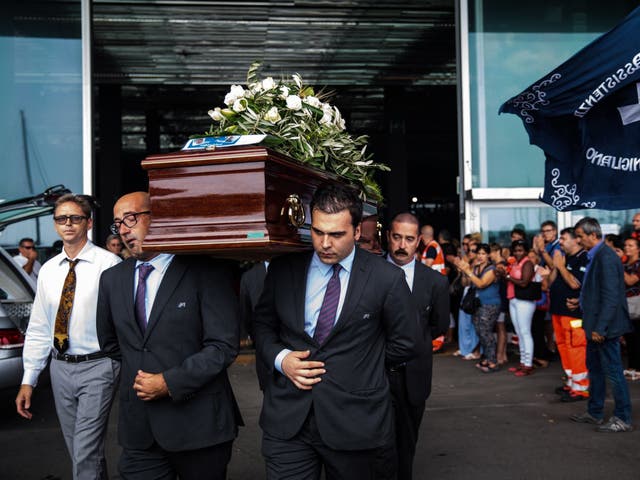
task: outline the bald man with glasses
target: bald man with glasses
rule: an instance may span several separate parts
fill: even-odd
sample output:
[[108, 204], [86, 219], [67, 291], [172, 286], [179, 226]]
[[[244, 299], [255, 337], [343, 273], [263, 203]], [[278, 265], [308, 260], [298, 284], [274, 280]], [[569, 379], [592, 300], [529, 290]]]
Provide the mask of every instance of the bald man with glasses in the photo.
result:
[[71, 457], [74, 480], [108, 478], [104, 453], [104, 443], [108, 418], [119, 375], [120, 364], [106, 356], [100, 349], [96, 329], [96, 311], [99, 280], [102, 272], [120, 262], [120, 257], [94, 245], [88, 238], [88, 231], [92, 228], [91, 205], [86, 196], [69, 194], [59, 198], [54, 209], [54, 226], [63, 243], [63, 250], [43, 265], [38, 276], [38, 286], [25, 339], [23, 355], [24, 374], [21, 387], [16, 398], [17, 412], [26, 419], [31, 419], [31, 398], [39, 376], [51, 356], [50, 371], [51, 383], [56, 409], [67, 448]]
[[97, 320], [98, 335], [102, 348], [113, 358], [122, 360], [118, 436], [122, 451], [119, 463], [120, 477], [125, 480], [176, 480], [224, 479], [241, 418], [226, 370], [236, 358], [239, 340], [238, 302], [233, 287], [233, 277], [225, 263], [204, 256], [171, 254], [146, 251], [142, 245], [151, 225], [150, 198], [147, 192], [134, 192], [123, 196], [115, 204], [112, 231], [118, 232], [132, 257], [104, 273], [100, 281]]

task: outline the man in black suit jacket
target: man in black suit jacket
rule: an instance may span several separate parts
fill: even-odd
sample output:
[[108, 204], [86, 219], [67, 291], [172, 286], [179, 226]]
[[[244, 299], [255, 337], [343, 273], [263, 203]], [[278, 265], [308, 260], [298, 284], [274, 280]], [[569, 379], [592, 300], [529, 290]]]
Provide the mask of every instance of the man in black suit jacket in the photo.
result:
[[263, 432], [262, 450], [266, 460], [267, 479], [319, 479], [324, 466], [327, 479], [375, 479], [375, 457], [380, 448], [393, 442], [393, 413], [384, 364], [400, 364], [414, 357], [417, 317], [403, 273], [381, 258], [354, 247], [360, 233], [362, 202], [351, 188], [340, 186], [323, 186], [318, 189], [310, 205], [312, 216], [311, 232], [314, 252], [281, 256], [270, 263], [263, 294], [256, 309], [255, 330], [258, 353], [270, 368], [260, 421]]
[[[257, 263], [243, 274], [241, 278], [239, 295], [240, 309], [240, 316], [241, 322], [252, 339], [255, 337], [253, 323], [254, 312], [260, 296], [263, 290], [265, 280], [268, 266], [268, 262], [262, 261]], [[260, 389], [264, 390], [267, 379], [267, 373], [268, 369], [265, 365], [264, 361], [258, 356], [256, 356], [256, 371]]]
[[448, 281], [446, 277], [416, 260], [415, 255], [420, 240], [419, 221], [415, 216], [409, 213], [400, 213], [393, 218], [387, 233], [388, 245], [388, 261], [403, 270], [406, 280], [412, 291], [412, 297], [418, 309], [420, 322], [420, 349], [418, 357], [401, 366], [390, 367], [388, 371], [395, 414], [396, 440], [396, 448], [398, 465], [397, 480], [408, 480], [412, 479], [412, 469], [420, 425], [424, 413], [425, 403], [431, 392], [432, 374], [432, 339], [446, 332], [449, 322], [449, 304]]
[[[114, 225], [133, 257], [104, 272], [101, 278], [98, 302], [97, 327], [101, 350], [122, 361], [118, 437], [123, 448], [119, 468], [122, 479], [179, 479], [225, 478], [233, 440], [237, 434], [237, 424], [242, 423], [226, 371], [237, 355], [238, 341], [237, 305], [230, 275], [221, 267], [206, 257], [175, 256], [142, 251], [142, 244], [150, 225], [149, 198], [145, 192], [136, 192], [121, 197], [114, 206]], [[139, 277], [149, 264], [154, 267], [146, 279]], [[142, 312], [136, 299], [145, 299]]]

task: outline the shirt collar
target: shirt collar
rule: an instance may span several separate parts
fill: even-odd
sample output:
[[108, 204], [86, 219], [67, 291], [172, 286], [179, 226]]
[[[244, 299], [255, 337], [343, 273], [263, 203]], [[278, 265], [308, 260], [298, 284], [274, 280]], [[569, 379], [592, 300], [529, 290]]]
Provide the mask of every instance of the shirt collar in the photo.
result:
[[[322, 262], [315, 251], [312, 258], [311, 267], [316, 268], [320, 271], [323, 276], [328, 274], [332, 268], [332, 264], [326, 264]], [[356, 248], [354, 244], [354, 247], [349, 255], [340, 261], [339, 263], [344, 270], [349, 274], [351, 273]]]
[[415, 265], [416, 261], [415, 260], [411, 261], [406, 264], [402, 265], [400, 265], [393, 261], [393, 260], [390, 255], [387, 255], [387, 261], [393, 265], [404, 270], [406, 272], [411, 272], [415, 270]]
[[604, 238], [599, 242], [591, 249], [587, 251], [587, 255], [590, 262], [602, 246], [604, 242]]
[[164, 274], [175, 255], [166, 253], [162, 253], [158, 255], [147, 261], [143, 261], [139, 260], [136, 261], [136, 269], [141, 265], [145, 263], [150, 264], [154, 267], [155, 270], [160, 272], [160, 273]]
[[[81, 250], [76, 257], [69, 260], [79, 260], [86, 261], [92, 263], [95, 259], [95, 247], [93, 243], [88, 239], [87, 241]], [[56, 259], [59, 266], [66, 262], [67, 258], [69, 258], [63, 248], [62, 252], [57, 255]]]

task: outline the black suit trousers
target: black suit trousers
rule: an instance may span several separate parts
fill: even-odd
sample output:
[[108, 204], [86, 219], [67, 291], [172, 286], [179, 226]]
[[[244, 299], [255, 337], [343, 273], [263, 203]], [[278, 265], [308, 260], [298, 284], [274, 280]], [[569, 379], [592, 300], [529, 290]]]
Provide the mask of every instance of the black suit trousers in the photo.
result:
[[224, 443], [200, 449], [175, 452], [170, 452], [163, 449], [155, 443], [150, 448], [142, 450], [124, 448], [119, 463], [119, 472], [122, 480], [146, 480], [150, 479], [163, 480], [214, 480], [225, 480], [227, 467], [231, 457], [233, 441]]
[[[378, 474], [378, 468], [377, 457], [380, 449], [358, 450], [351, 451], [343, 450], [335, 450], [327, 447], [321, 438], [316, 422], [314, 412], [312, 408], [299, 433], [291, 439], [284, 440], [273, 437], [264, 431], [263, 435], [262, 452], [266, 460], [267, 480], [319, 480], [324, 467], [326, 480], [377, 480], [381, 478]], [[393, 478], [385, 476], [382, 478]]]
[[396, 448], [395, 457], [397, 461], [397, 480], [412, 480], [412, 474], [413, 464], [418, 438], [420, 425], [424, 414], [425, 406], [424, 401], [417, 405], [410, 404], [407, 394], [406, 377], [406, 372], [404, 368], [388, 372], [389, 381], [394, 412], [395, 426]]

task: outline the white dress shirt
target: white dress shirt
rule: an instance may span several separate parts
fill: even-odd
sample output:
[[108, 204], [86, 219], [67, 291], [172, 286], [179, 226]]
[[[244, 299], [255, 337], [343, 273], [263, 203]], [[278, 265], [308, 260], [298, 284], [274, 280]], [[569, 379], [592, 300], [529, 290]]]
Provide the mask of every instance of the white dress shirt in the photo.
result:
[[404, 265], [399, 265], [393, 261], [393, 260], [389, 254], [387, 257], [388, 262], [403, 270], [405, 275], [405, 279], [411, 291], [413, 286], [414, 281], [415, 267], [415, 261], [412, 261]]
[[166, 271], [174, 257], [174, 254], [160, 254], [150, 260], [146, 261], [137, 260], [136, 264], [134, 280], [134, 302], [139, 279], [139, 267], [143, 264], [151, 264], [154, 268], [149, 274], [146, 279], [145, 311], [147, 324], [158, 289]]
[[[32, 273], [28, 274], [33, 281], [36, 283], [41, 265], [39, 261], [35, 260], [33, 264]], [[19, 254], [12, 257], [16, 264], [23, 268], [27, 264], [29, 260], [21, 254]]]
[[[23, 356], [24, 373], [22, 383], [35, 386], [40, 373], [45, 367], [53, 346], [56, 316], [64, 283], [69, 270], [66, 253], [63, 251], [45, 263], [40, 270], [35, 298], [26, 335]], [[96, 329], [96, 314], [99, 280], [102, 272], [120, 262], [119, 257], [87, 241], [85, 246], [74, 260], [79, 260], [75, 268], [76, 284], [73, 306], [68, 325], [69, 347], [65, 353], [73, 355], [94, 353], [100, 350]]]

